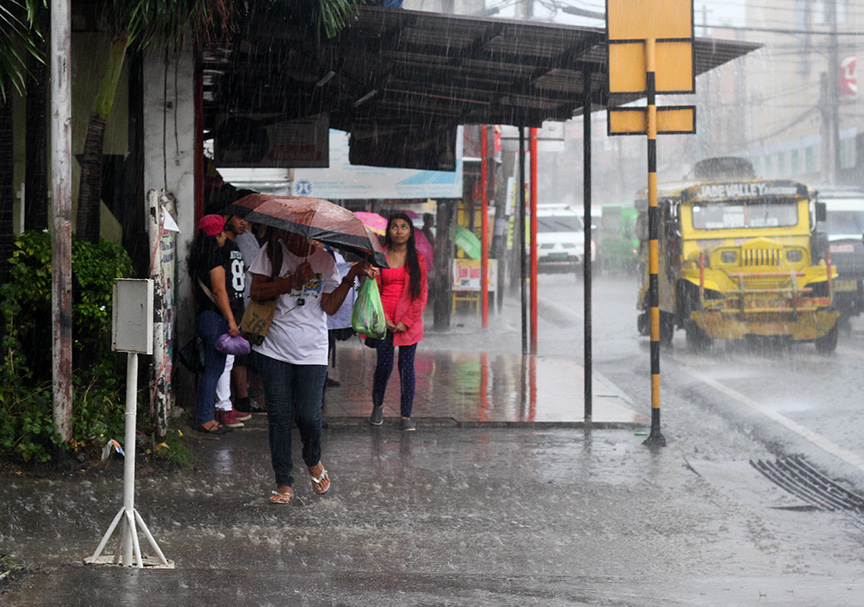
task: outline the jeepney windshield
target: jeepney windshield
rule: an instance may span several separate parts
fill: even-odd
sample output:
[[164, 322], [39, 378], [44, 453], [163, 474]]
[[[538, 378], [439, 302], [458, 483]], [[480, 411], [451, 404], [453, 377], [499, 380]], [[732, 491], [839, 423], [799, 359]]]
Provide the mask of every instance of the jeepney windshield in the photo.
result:
[[797, 199], [757, 198], [752, 200], [742, 201], [728, 201], [694, 202], [692, 207], [693, 227], [700, 230], [714, 230], [777, 227], [791, 227], [798, 224], [798, 203]]

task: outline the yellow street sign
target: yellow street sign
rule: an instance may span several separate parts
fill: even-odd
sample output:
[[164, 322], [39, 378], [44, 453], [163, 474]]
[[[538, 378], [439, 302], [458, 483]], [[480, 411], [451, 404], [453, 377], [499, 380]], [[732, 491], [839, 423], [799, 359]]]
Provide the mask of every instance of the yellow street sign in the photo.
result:
[[[693, 71], [693, 46], [690, 40], [681, 41], [659, 41], [655, 43], [655, 93], [692, 93], [695, 89], [695, 77]], [[643, 41], [615, 42], [610, 40], [608, 49], [609, 71], [609, 93], [647, 93], [646, 72], [646, 46]]]
[[[647, 107], [635, 107], [633, 108], [608, 108], [608, 135], [646, 135], [648, 130], [648, 124]], [[657, 121], [657, 134], [693, 134], [696, 130], [695, 106], [656, 107]]]
[[693, 0], [607, 0], [607, 27], [609, 40], [684, 39], [693, 39]]

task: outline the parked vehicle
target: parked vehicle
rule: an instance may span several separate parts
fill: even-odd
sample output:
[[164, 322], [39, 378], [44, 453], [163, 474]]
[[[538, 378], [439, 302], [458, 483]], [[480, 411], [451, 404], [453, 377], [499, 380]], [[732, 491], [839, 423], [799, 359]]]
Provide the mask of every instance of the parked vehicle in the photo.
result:
[[[825, 261], [826, 238], [816, 230], [817, 220], [824, 220], [825, 204], [814, 201], [816, 193], [803, 183], [787, 180], [762, 180], [749, 178], [753, 172], [732, 172], [729, 179], [722, 180], [714, 163], [701, 172], [697, 163], [694, 181], [658, 186], [659, 230], [659, 273], [660, 341], [670, 343], [676, 326], [686, 331], [688, 346], [698, 349], [710, 344], [713, 338], [742, 339], [748, 336], [776, 336], [802, 342], [814, 342], [819, 352], [831, 352], [836, 348], [838, 311], [834, 308], [832, 282], [838, 272]], [[640, 333], [648, 335], [648, 282], [647, 195], [643, 191], [636, 202], [640, 215], [640, 252], [645, 268], [638, 303]], [[711, 181], [699, 181], [708, 173]]]
[[[584, 246], [584, 225], [580, 212], [571, 207], [562, 205], [544, 205], [538, 207], [537, 232], [538, 272], [581, 272], [583, 268]], [[596, 248], [592, 242], [591, 249], [592, 263], [596, 258]]]
[[832, 265], [836, 267], [839, 275], [837, 280], [833, 282], [835, 306], [840, 310], [844, 318], [860, 315], [864, 307], [864, 244], [861, 239], [864, 234], [864, 190], [855, 188], [819, 187], [818, 192], [818, 200], [825, 203], [827, 216], [826, 223]]
[[636, 225], [638, 213], [636, 209], [628, 206], [610, 205], [603, 205], [600, 220], [600, 259], [604, 272], [619, 273], [635, 272], [639, 263], [638, 251], [639, 241], [636, 231]]

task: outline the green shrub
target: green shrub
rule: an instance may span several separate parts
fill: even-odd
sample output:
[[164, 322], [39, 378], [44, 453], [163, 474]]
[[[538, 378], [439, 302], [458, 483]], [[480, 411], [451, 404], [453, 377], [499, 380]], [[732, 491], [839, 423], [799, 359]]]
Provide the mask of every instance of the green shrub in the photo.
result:
[[[4, 422], [0, 427], [0, 451], [28, 461], [48, 461], [59, 442], [53, 422], [51, 385], [52, 319], [52, 282], [50, 233], [42, 232], [25, 232], [17, 238], [10, 262], [10, 280], [0, 287], [0, 310], [5, 321], [2, 344], [3, 358], [0, 370], [0, 413]], [[122, 436], [125, 421], [123, 400], [125, 375], [115, 367], [118, 357], [107, 345], [111, 332], [113, 286], [116, 278], [131, 276], [133, 267], [128, 255], [119, 245], [103, 240], [98, 245], [74, 240], [72, 247], [72, 311], [73, 355], [77, 362], [73, 380], [73, 433], [71, 441], [63, 447], [74, 452], [101, 450], [108, 438]]]

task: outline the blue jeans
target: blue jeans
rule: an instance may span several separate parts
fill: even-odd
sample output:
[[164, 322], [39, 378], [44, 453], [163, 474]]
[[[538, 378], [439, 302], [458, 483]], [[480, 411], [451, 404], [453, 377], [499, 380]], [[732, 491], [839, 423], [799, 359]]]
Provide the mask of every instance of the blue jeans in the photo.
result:
[[[402, 417], [410, 418], [412, 413], [414, 395], [415, 391], [415, 379], [414, 360], [417, 344], [399, 346], [398, 364], [401, 386], [400, 413]], [[375, 407], [382, 406], [389, 377], [392, 371], [394, 350], [393, 340], [394, 336], [392, 332], [388, 331], [387, 336], [377, 344], [377, 362], [373, 378], [373, 389], [372, 400]]]
[[196, 424], [204, 424], [214, 419], [214, 408], [217, 383], [224, 369], [226, 358], [226, 354], [220, 352], [215, 349], [215, 344], [219, 336], [229, 331], [228, 321], [219, 313], [211, 310], [205, 310], [198, 314], [197, 323], [198, 336], [202, 339], [205, 355], [205, 367], [200, 381], [196, 409]]
[[292, 473], [292, 429], [296, 419], [302, 443], [302, 457], [307, 467], [315, 466], [321, 460], [321, 432], [323, 392], [327, 369], [327, 365], [297, 365], [285, 362], [257, 353], [256, 364], [262, 381], [267, 411], [271, 460], [277, 487], [293, 486], [294, 480]]

